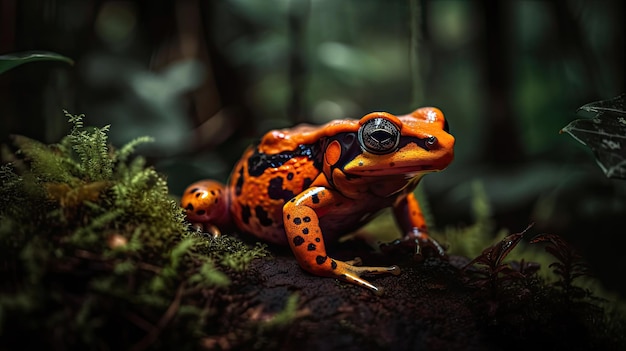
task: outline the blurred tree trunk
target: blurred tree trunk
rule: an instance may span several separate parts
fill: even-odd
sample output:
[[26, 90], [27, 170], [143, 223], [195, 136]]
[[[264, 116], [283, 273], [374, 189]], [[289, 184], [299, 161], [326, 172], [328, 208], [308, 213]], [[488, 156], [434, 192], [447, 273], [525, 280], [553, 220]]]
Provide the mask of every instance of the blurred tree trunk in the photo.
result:
[[[550, 8], [558, 30], [558, 38], [562, 43], [562, 50], [557, 55], [563, 56], [564, 61], [568, 58], [572, 58], [580, 63], [582, 79], [587, 82], [585, 90], [578, 97], [581, 104], [591, 101], [605, 99], [622, 92], [626, 92], [624, 64], [623, 60], [625, 44], [623, 28], [614, 32], [612, 36], [615, 40], [609, 55], [601, 60], [597, 57], [601, 50], [594, 50], [589, 33], [584, 32], [590, 28], [584, 25], [584, 18], [575, 13], [572, 4], [566, 0], [558, 0], [550, 3]], [[614, 18], [607, 17], [607, 23], [612, 24], [623, 23], [624, 13], [624, 1], [615, 1], [610, 4], [612, 9], [611, 14]], [[601, 67], [601, 62], [611, 62], [609, 66], [615, 69], [612, 73], [617, 77], [621, 77], [621, 83], [619, 78], [614, 80], [617, 86], [612, 86], [610, 74], [606, 75], [606, 67]]]
[[487, 86], [487, 97], [484, 120], [481, 124], [481, 128], [487, 128], [484, 132], [485, 140], [483, 154], [486, 162], [498, 164], [512, 164], [520, 161], [524, 155], [520, 142], [520, 132], [516, 123], [517, 117], [512, 104], [512, 95], [511, 68], [512, 70], [510, 43], [511, 38], [509, 25], [511, 21], [508, 10], [508, 3], [504, 1], [492, 0], [484, 0], [479, 3], [484, 17], [483, 55], [484, 70]]
[[[15, 45], [14, 41], [15, 35], [14, 33], [15, 29], [16, 0], [7, 0], [5, 1], [0, 1], [0, 54], [5, 54], [15, 50]], [[15, 130], [15, 120], [8, 117], [16, 113], [12, 105], [6, 100], [10, 98], [5, 93], [10, 91], [10, 72], [0, 76], [0, 101], [0, 143], [6, 143], [9, 132]]]
[[289, 59], [289, 66], [288, 77], [290, 85], [290, 95], [287, 110], [288, 118], [295, 123], [302, 123], [308, 120], [307, 106], [305, 106], [307, 66], [306, 59], [307, 53], [306, 42], [306, 27], [310, 9], [310, 4], [309, 0], [291, 0], [289, 8], [288, 19]]

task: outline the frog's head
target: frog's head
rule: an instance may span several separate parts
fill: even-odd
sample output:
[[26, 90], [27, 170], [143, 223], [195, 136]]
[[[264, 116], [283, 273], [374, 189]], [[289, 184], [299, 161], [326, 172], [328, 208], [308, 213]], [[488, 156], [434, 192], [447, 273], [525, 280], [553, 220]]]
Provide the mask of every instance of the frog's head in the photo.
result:
[[448, 133], [448, 125], [442, 113], [439, 109], [431, 107], [424, 107], [416, 110], [409, 115], [397, 116], [384, 112], [371, 113], [360, 119], [357, 135], [358, 142], [361, 152], [356, 154], [344, 164], [343, 169], [344, 173], [366, 176], [374, 176], [408, 174], [419, 174], [442, 170], [449, 165], [453, 158], [454, 137]]

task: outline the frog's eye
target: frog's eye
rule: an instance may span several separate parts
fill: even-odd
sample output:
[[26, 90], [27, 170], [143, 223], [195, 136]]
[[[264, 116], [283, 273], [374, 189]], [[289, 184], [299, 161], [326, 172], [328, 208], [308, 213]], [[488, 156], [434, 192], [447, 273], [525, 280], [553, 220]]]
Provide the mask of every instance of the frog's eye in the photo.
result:
[[372, 118], [364, 123], [359, 129], [358, 134], [359, 143], [363, 149], [371, 153], [378, 154], [386, 154], [395, 151], [400, 139], [400, 133], [399, 129], [395, 124], [384, 118]]

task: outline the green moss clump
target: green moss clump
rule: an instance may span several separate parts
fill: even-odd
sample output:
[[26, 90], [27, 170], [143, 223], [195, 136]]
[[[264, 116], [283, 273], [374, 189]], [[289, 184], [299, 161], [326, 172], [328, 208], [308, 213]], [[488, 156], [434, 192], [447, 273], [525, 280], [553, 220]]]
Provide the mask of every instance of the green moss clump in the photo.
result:
[[[245, 269], [252, 259], [268, 255], [263, 246], [250, 248], [234, 238], [210, 239], [190, 229], [182, 210], [169, 194], [165, 179], [145, 163], [142, 157], [131, 157], [136, 146], [151, 141], [148, 137], [137, 138], [118, 150], [107, 144], [109, 127], [87, 128], [83, 126], [83, 115], [73, 115], [65, 113], [72, 126], [71, 133], [57, 144], [48, 145], [20, 136], [12, 138], [18, 150], [3, 149], [3, 162], [0, 172], [0, 338], [23, 348], [39, 345], [60, 349], [74, 348], [121, 349], [154, 346], [165, 348], [191, 346], [206, 332], [205, 327], [212, 312], [195, 295], [206, 296], [226, 287], [231, 282], [225, 272]], [[23, 335], [38, 335], [29, 339]]]

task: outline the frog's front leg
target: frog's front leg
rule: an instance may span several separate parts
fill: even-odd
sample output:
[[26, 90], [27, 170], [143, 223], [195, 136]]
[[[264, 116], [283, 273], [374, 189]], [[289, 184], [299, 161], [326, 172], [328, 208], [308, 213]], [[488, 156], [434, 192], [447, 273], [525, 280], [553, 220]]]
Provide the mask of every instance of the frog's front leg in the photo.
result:
[[415, 257], [422, 258], [424, 247], [429, 247], [433, 249], [438, 256], [443, 257], [447, 257], [444, 248], [435, 240], [428, 235], [426, 223], [420, 207], [415, 195], [411, 192], [404, 197], [399, 198], [394, 205], [393, 209], [396, 220], [405, 234], [403, 238], [395, 241], [387, 246], [407, 245], [415, 248]]
[[335, 205], [339, 200], [346, 201], [344, 197], [331, 190], [321, 187], [314, 187], [306, 190], [285, 204], [283, 208], [284, 225], [290, 247], [301, 267], [311, 273], [317, 275], [337, 278], [348, 282], [366, 287], [380, 295], [383, 290], [360, 277], [366, 274], [382, 274], [389, 273], [397, 275], [401, 272], [398, 266], [382, 267], [357, 266], [356, 261], [348, 262], [336, 260], [328, 256], [326, 252], [323, 234], [319, 224], [320, 219], [329, 207]]

